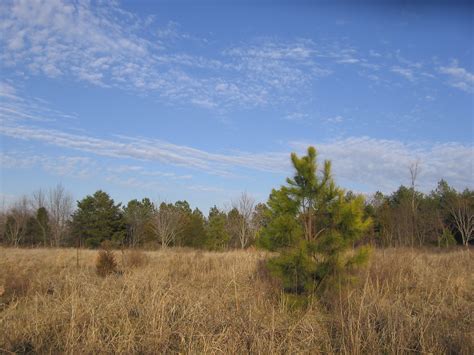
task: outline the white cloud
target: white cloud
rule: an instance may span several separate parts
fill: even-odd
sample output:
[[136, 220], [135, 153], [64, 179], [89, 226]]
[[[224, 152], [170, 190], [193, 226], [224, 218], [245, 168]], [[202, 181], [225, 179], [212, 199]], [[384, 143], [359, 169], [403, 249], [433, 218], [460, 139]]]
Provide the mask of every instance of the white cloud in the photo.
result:
[[265, 38], [229, 48], [222, 53], [227, 60], [225, 67], [237, 72], [238, 76], [232, 91], [234, 95], [243, 96], [253, 101], [268, 104], [274, 104], [274, 102], [287, 102], [292, 100], [295, 96], [301, 99], [302, 94], [305, 90], [316, 78], [329, 75], [331, 71], [315, 61], [318, 52], [313, 42], [308, 40], [299, 40], [288, 42], [266, 38]]
[[[2, 92], [15, 97], [5, 101], [6, 107], [0, 107], [0, 135], [20, 140], [24, 140], [114, 159], [118, 161], [131, 159], [137, 162], [158, 162], [168, 165], [182, 167], [224, 177], [242, 176], [253, 171], [267, 172], [287, 175], [291, 173], [291, 169], [288, 150], [283, 152], [211, 152], [155, 139], [117, 135], [112, 138], [93, 137], [83, 133], [73, 133], [55, 129], [35, 127], [29, 124], [41, 112], [43, 118], [69, 116], [49, 108], [47, 103], [39, 99], [23, 98], [19, 97], [17, 91], [11, 86], [5, 86]], [[321, 151], [322, 156], [334, 160], [335, 174], [347, 184], [366, 184], [368, 192], [378, 189], [390, 190], [406, 182], [408, 165], [415, 160], [420, 158], [422, 165], [422, 173], [420, 177], [420, 185], [427, 189], [432, 188], [440, 178], [445, 178], [456, 187], [473, 186], [473, 146], [456, 143], [409, 144], [393, 140], [383, 140], [364, 137], [332, 140], [332, 142], [320, 142], [314, 145]], [[33, 154], [29, 156], [2, 156], [2, 166], [38, 164], [44, 167], [51, 166], [52, 170], [60, 174], [79, 174], [74, 167], [87, 162], [77, 158], [59, 159], [43, 157]], [[115, 172], [135, 174], [143, 177], [160, 176], [175, 180], [184, 180], [191, 178], [190, 174], [178, 175], [172, 172], [149, 171], [138, 164], [122, 164], [121, 170]], [[288, 119], [306, 119], [306, 114], [300, 112], [288, 113]], [[345, 117], [338, 115], [325, 120], [331, 123], [342, 123]], [[301, 150], [310, 143], [298, 142], [290, 145]]]
[[336, 115], [338, 116], [330, 117], [326, 118], [325, 121], [329, 123], [333, 123], [335, 124], [342, 123], [344, 121], [344, 117], [340, 115]]
[[211, 153], [186, 146], [177, 145], [163, 141], [150, 139], [122, 137], [118, 139], [110, 140], [63, 132], [63, 131], [10, 124], [0, 126], [0, 134], [10, 137], [23, 140], [36, 141], [57, 147], [66, 148], [112, 158], [125, 158], [148, 161], [156, 161], [177, 166], [181, 166], [223, 176], [230, 176], [232, 168], [237, 167], [252, 169], [263, 171], [277, 172], [282, 170], [281, 154], [257, 154], [243, 153], [231, 155]]
[[[166, 46], [168, 43], [176, 41], [185, 41], [183, 40], [190, 41], [200, 43], [207, 43], [208, 40], [205, 38], [200, 38], [192, 35], [188, 33], [183, 32], [179, 23], [174, 21], [168, 21], [166, 25], [159, 28], [154, 32], [163, 46]], [[153, 19], [149, 18], [149, 25], [153, 24]]]
[[17, 100], [22, 100], [16, 95], [16, 91], [15, 87], [10, 84], [6, 82], [0, 82], [0, 97], [2, 97], [5, 101], [5, 99], [19, 101]]
[[284, 119], [289, 121], [300, 122], [305, 120], [310, 116], [306, 113], [300, 112], [291, 112], [293, 113], [288, 113], [284, 118]]
[[[0, 64], [8, 70], [13, 68], [24, 71], [26, 75], [43, 75], [48, 77], [71, 79], [102, 87], [113, 87], [136, 92], [144, 92], [169, 104], [192, 104], [198, 107], [219, 112], [235, 109], [246, 109], [265, 106], [300, 107], [310, 99], [311, 88], [319, 78], [336, 73], [338, 67], [352, 65], [363, 71], [362, 75], [379, 83], [383, 82], [382, 69], [387, 69], [413, 82], [422, 75], [433, 75], [427, 72], [418, 73], [424, 64], [402, 58], [398, 50], [389, 58], [371, 49], [365, 57], [356, 49], [344, 43], [321, 41], [317, 43], [308, 39], [259, 38], [236, 44], [232, 44], [204, 56], [196, 54], [192, 47], [182, 45], [191, 41], [200, 41], [200, 45], [207, 45], [205, 39], [199, 38], [182, 31], [178, 23], [171, 21], [163, 27], [158, 25], [152, 16], [142, 17], [121, 9], [115, 2], [66, 2], [59, 0], [41, 0], [35, 1], [22, 0], [0, 4]], [[462, 68], [441, 68], [450, 76], [468, 77]], [[453, 80], [451, 85], [467, 91], [472, 85], [467, 80]]]
[[369, 53], [370, 56], [375, 57], [382, 57], [382, 56], [378, 51], [374, 50], [370, 50]]
[[[219, 49], [212, 54], [200, 55], [189, 46], [184, 46], [182, 42], [200, 41], [200, 45], [206, 45], [206, 40], [184, 32], [178, 23], [171, 21], [164, 26], [158, 25], [153, 16], [143, 17], [123, 10], [114, 2], [104, 2], [92, 3], [88, 1], [68, 2], [57, 0], [0, 2], [0, 64], [7, 70], [15, 69], [23, 71], [25, 75], [42, 75], [54, 78], [65, 78], [103, 87], [116, 87], [126, 90], [144, 92], [169, 104], [192, 104], [198, 107], [219, 112], [235, 109], [246, 109], [265, 106], [300, 107], [308, 101], [311, 86], [320, 78], [335, 73], [341, 65], [348, 69], [351, 64], [362, 72], [358, 74], [378, 83], [391, 84], [383, 78], [384, 70], [393, 72], [414, 83], [422, 82], [421, 78], [435, 78], [423, 62], [410, 60], [401, 56], [400, 51], [382, 54], [372, 49], [364, 56], [355, 48], [345, 43], [321, 41], [317, 43], [308, 39], [259, 38], [236, 44], [228, 44], [225, 50]], [[450, 85], [468, 92], [473, 92], [473, 74], [454, 62], [449, 66], [438, 67], [437, 71], [448, 76]]]
[[[345, 185], [356, 184], [364, 186], [366, 192], [373, 192], [378, 189], [387, 192], [395, 190], [400, 184], [409, 184], [409, 165], [419, 159], [421, 171], [419, 178], [419, 186], [424, 191], [428, 191], [434, 188], [439, 180], [443, 178], [458, 189], [463, 189], [467, 187], [474, 188], [473, 166], [474, 162], [474, 149], [472, 145], [465, 145], [458, 143], [411, 144], [393, 140], [376, 139], [367, 137], [354, 137], [325, 143], [319, 143], [313, 144], [320, 153], [321, 159], [330, 159], [333, 163], [334, 173], [338, 181]], [[312, 142], [292, 142], [292, 146], [302, 152]]]
[[404, 68], [397, 66], [395, 66], [391, 68], [391, 71], [398, 74], [402, 76], [408, 80], [413, 82], [415, 79], [414, 74], [412, 69], [408, 68]]
[[172, 172], [166, 172], [154, 170], [149, 170], [142, 166], [132, 165], [119, 165], [121, 166], [107, 168], [107, 170], [112, 173], [125, 174], [137, 174], [143, 176], [157, 177], [161, 177], [174, 180], [187, 180], [192, 179], [192, 175], [189, 174], [183, 175], [176, 174]]
[[17, 88], [10, 84], [5, 82], [0, 82], [0, 123], [7, 122], [26, 121], [49, 122], [61, 119], [72, 119], [76, 117], [74, 115], [66, 114], [50, 108], [48, 103], [39, 98], [25, 97], [19, 96]]
[[463, 68], [459, 66], [457, 61], [453, 61], [451, 65], [439, 67], [439, 72], [448, 76], [449, 78], [449, 84], [454, 87], [470, 93], [474, 93], [474, 74]]
[[[420, 187], [426, 191], [434, 187], [437, 181], [444, 177], [451, 184], [460, 189], [474, 186], [473, 169], [474, 151], [472, 146], [457, 143], [409, 144], [394, 140], [384, 140], [365, 137], [355, 137], [314, 144], [321, 153], [321, 157], [333, 161], [335, 175], [344, 186], [356, 184], [364, 186], [368, 193], [380, 189], [386, 191], [394, 190], [401, 184], [407, 184], [409, 178], [408, 167], [415, 160], [421, 160]], [[289, 152], [235, 153], [216, 153], [153, 139], [126, 137], [120, 136], [113, 140], [103, 139], [52, 130], [21, 126], [0, 126], [0, 134], [19, 139], [36, 141], [55, 146], [117, 159], [133, 159], [137, 161], [156, 161], [166, 164], [183, 167], [219, 176], [231, 176], [236, 173], [255, 171], [271, 172], [286, 175], [292, 173], [289, 158]], [[311, 142], [293, 142], [290, 146], [302, 152]], [[154, 176], [153, 172], [135, 168], [128, 168], [144, 176]], [[167, 175], [175, 180], [184, 176]]]
[[189, 103], [208, 109], [243, 108], [287, 103], [293, 92], [303, 88], [315, 77], [329, 74], [330, 70], [317, 66], [312, 57], [315, 53], [314, 44], [304, 40], [286, 43], [276, 40], [270, 40], [238, 47], [234, 46], [220, 54], [217, 58], [205, 57], [174, 50], [173, 42], [198, 39], [179, 30], [179, 24], [170, 21], [165, 28], [157, 28], [151, 17], [145, 19], [125, 11], [112, 2], [103, 2], [92, 5], [89, 1], [68, 3], [58, 0], [43, 0], [34, 2], [26, 0], [0, 5], [0, 44], [2, 48], [0, 60], [6, 68], [19, 68], [35, 75], [43, 75], [54, 78], [65, 77], [104, 87], [118, 87], [125, 90], [144, 91], [155, 95], [163, 101], [176, 104]]
[[337, 63], [346, 64], [355, 64], [360, 62], [360, 60], [356, 58], [352, 58], [348, 57], [350, 58], [346, 58], [338, 60]]
[[94, 161], [87, 157], [69, 156], [55, 156], [55, 157], [37, 154], [33, 154], [30, 152], [25, 151], [23, 152], [0, 152], [0, 164], [4, 169], [9, 168], [31, 169], [40, 168], [45, 171], [56, 175], [80, 178], [86, 178], [94, 175], [97, 170], [97, 167]]

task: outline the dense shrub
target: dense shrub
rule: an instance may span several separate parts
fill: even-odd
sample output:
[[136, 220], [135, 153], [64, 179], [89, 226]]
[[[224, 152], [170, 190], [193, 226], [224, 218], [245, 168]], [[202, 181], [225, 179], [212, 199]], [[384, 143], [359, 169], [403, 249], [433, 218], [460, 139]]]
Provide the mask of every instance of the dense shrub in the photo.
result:
[[99, 251], [98, 256], [96, 262], [96, 271], [99, 276], [104, 277], [111, 274], [117, 273], [118, 269], [117, 266], [117, 262], [115, 256], [108, 243], [102, 243], [102, 247], [103, 249]]

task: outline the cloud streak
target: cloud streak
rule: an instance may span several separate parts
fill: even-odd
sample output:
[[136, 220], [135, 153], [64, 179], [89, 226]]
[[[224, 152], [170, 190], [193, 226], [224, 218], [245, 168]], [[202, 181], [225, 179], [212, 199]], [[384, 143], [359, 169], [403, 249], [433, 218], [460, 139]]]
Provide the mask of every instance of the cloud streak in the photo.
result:
[[[458, 143], [408, 144], [394, 140], [383, 140], [366, 137], [353, 137], [327, 142], [314, 143], [308, 142], [291, 142], [289, 146], [302, 153], [309, 144], [315, 145], [321, 153], [321, 158], [333, 160], [335, 176], [348, 187], [355, 184], [363, 186], [369, 192], [378, 189], [389, 191], [395, 189], [400, 185], [408, 182], [408, 168], [412, 162], [419, 159], [421, 163], [420, 186], [425, 191], [435, 186], [437, 181], [443, 177], [457, 188], [474, 187], [473, 171], [474, 151], [472, 145], [463, 145]], [[250, 174], [254, 171], [288, 175], [292, 171], [289, 160], [289, 152], [274, 152], [252, 153], [241, 152], [233, 153], [216, 153], [154, 139], [119, 136], [115, 140], [92, 137], [55, 130], [24, 126], [3, 125], [0, 129], [0, 134], [13, 138], [38, 142], [49, 145], [116, 159], [132, 159], [138, 161], [158, 162], [169, 165], [182, 167], [222, 177], [230, 177], [236, 174]], [[138, 167], [137, 174], [146, 175], [154, 175]], [[179, 176], [168, 176], [175, 179]]]
[[35, 154], [31, 154], [31, 152], [0, 152], [0, 164], [4, 170], [13, 168], [18, 169], [34, 169], [39, 167], [46, 172], [61, 176], [66, 176], [78, 178], [88, 178], [94, 175], [97, 170], [97, 164], [91, 159], [86, 157], [74, 156], [66, 156], [62, 155], [53, 157], [44, 155]]
[[474, 93], [474, 74], [463, 68], [459, 66], [457, 61], [453, 61], [450, 66], [443, 66], [439, 68], [439, 72], [446, 75], [448, 78], [448, 82], [451, 86], [469, 93]]

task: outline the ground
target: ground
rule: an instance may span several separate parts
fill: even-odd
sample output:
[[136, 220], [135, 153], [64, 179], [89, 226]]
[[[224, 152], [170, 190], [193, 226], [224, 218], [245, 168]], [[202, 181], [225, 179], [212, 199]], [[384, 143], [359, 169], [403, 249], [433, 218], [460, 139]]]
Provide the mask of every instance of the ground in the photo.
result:
[[397, 249], [376, 250], [369, 265], [359, 273], [357, 281], [345, 291], [324, 300], [314, 298], [295, 304], [294, 299], [280, 292], [278, 285], [265, 271], [264, 261], [269, 255], [256, 251], [234, 251], [218, 253], [176, 249], [139, 253], [114, 251], [120, 271], [104, 278], [97, 275], [95, 265], [98, 251], [80, 250], [79, 254], [73, 249], [24, 249], [0, 248], [0, 352], [135, 353], [368, 353], [474, 353], [474, 305], [473, 252], [463, 248], [449, 250], [427, 249], [423, 250]]

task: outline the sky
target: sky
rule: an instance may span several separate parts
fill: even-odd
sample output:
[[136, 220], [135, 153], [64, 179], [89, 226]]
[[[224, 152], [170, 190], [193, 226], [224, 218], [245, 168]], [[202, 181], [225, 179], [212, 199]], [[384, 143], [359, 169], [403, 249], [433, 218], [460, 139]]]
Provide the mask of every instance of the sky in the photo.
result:
[[40, 188], [47, 189], [61, 183], [77, 200], [101, 188], [119, 203], [146, 196], [156, 201], [186, 200], [205, 211], [214, 205], [226, 206], [243, 192], [265, 202], [272, 188], [278, 188], [292, 172], [290, 153], [304, 154], [309, 145], [316, 146], [319, 161], [331, 159], [335, 181], [341, 186], [359, 193], [390, 192], [410, 183], [409, 167], [418, 162], [417, 189], [429, 193], [442, 178], [457, 189], [474, 188], [474, 99], [474, 6], [468, 2], [386, 2], [248, 1], [114, 1], [9, 0], [0, 2], [0, 197], [5, 205]]

